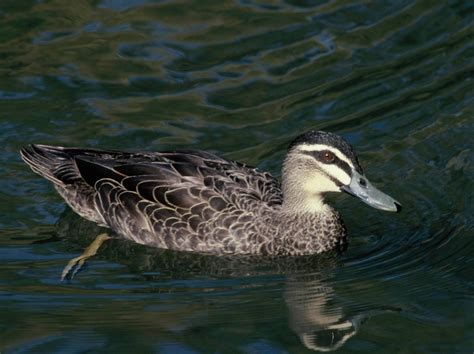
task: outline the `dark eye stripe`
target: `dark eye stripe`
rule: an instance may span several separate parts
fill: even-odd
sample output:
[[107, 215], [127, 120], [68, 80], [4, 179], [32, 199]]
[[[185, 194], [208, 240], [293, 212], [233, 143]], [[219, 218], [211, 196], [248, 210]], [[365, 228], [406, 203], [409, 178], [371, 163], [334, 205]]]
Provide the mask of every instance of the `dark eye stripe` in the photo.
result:
[[334, 163], [335, 164], [344, 171], [350, 176], [352, 176], [351, 169], [350, 165], [346, 162], [341, 160], [336, 156], [336, 159]]
[[329, 163], [325, 161], [324, 155], [326, 151], [303, 151], [301, 152], [305, 154], [311, 156], [317, 160], [318, 161], [325, 164], [333, 164], [337, 166], [347, 173], [350, 176], [352, 176], [351, 169], [350, 165], [346, 162], [340, 159], [335, 155], [334, 154], [334, 158], [333, 162]]

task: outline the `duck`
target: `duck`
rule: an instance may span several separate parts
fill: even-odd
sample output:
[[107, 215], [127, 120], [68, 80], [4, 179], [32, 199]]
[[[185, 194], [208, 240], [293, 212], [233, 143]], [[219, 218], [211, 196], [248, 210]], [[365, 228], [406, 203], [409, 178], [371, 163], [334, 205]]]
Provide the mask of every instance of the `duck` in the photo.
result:
[[[32, 144], [21, 149], [21, 157], [33, 171], [50, 181], [60, 195], [75, 212], [84, 218], [112, 230], [115, 234], [140, 244], [166, 249], [217, 255], [298, 256], [318, 254], [333, 250], [345, 250], [347, 246], [347, 230], [339, 213], [325, 201], [326, 194], [344, 192], [356, 197], [374, 208], [392, 212], [400, 212], [401, 204], [372, 185], [365, 175], [352, 146], [340, 136], [330, 132], [311, 130], [300, 135], [290, 143], [283, 162], [281, 181], [269, 173], [240, 162], [228, 160], [209, 152], [194, 150], [155, 152], [142, 151], [134, 152], [53, 146]], [[92, 254], [97, 250], [98, 245], [92, 245]]]

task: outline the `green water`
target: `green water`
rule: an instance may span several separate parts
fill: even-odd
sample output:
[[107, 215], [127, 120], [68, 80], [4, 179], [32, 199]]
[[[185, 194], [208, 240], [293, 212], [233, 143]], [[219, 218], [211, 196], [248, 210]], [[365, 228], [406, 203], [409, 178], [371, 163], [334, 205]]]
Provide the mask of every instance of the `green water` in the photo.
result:
[[[474, 152], [474, 9], [471, 1], [351, 1], [269, 0], [213, 1], [89, 0], [65, 1], [1, 0], [0, 9], [0, 353], [97, 353], [101, 352], [212, 353], [309, 353], [319, 349], [332, 349], [342, 353], [471, 353], [474, 349]], [[346, 195], [330, 198], [348, 225], [350, 240], [348, 251], [340, 256], [271, 262], [195, 255], [153, 249], [118, 240], [110, 241], [73, 281], [60, 283], [61, 268], [93, 240], [100, 230], [70, 211], [48, 182], [31, 172], [19, 159], [18, 149], [29, 142], [72, 146], [154, 150], [199, 148], [261, 167], [277, 175], [288, 142], [309, 128], [338, 132], [354, 145], [370, 181], [403, 203], [403, 213], [394, 215], [375, 210]]]

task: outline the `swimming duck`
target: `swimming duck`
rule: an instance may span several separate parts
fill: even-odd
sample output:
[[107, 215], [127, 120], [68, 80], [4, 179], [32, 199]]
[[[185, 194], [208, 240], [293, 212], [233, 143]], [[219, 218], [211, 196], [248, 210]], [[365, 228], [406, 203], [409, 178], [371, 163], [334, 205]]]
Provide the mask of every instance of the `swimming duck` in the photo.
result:
[[21, 156], [31, 169], [53, 183], [56, 189], [74, 211], [86, 219], [111, 229], [117, 234], [141, 244], [168, 249], [215, 254], [294, 255], [316, 254], [335, 249], [343, 249], [346, 244], [346, 230], [339, 214], [325, 202], [324, 197], [327, 192], [348, 192], [374, 208], [395, 212], [400, 211], [400, 203], [377, 189], [368, 181], [351, 146], [341, 137], [332, 133], [320, 131], [309, 131], [296, 138], [290, 145], [283, 164], [281, 183], [271, 174], [235, 161], [230, 161], [207, 152], [194, 150], [162, 152], [128, 152], [36, 145], [30, 145], [21, 149]]

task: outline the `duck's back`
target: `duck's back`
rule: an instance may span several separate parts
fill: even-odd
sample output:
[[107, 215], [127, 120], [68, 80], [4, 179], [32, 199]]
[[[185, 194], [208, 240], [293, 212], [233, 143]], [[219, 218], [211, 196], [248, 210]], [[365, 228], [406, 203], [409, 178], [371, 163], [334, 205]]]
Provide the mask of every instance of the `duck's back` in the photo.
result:
[[283, 202], [279, 182], [269, 174], [233, 161], [229, 161], [212, 154], [200, 151], [188, 151], [155, 153], [147, 152], [124, 152], [31, 145], [22, 150], [22, 156], [34, 171], [53, 182], [57, 190], [74, 210], [83, 217], [109, 227], [118, 233], [137, 242], [163, 248], [216, 253], [260, 253], [250, 248], [259, 242], [248, 242], [249, 237], [265, 237], [265, 230], [258, 229], [271, 222], [270, 218]]

